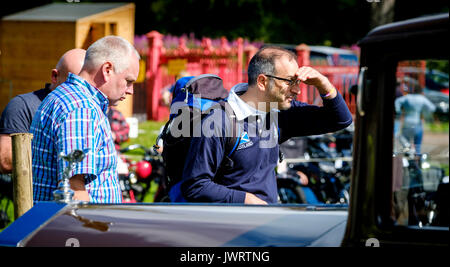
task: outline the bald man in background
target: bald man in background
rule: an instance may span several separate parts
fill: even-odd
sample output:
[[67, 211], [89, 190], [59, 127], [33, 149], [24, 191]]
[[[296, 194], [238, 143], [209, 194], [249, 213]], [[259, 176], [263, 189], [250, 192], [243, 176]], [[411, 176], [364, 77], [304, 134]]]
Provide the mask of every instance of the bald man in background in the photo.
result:
[[69, 72], [76, 74], [79, 73], [83, 65], [86, 52], [84, 49], [71, 49], [65, 53], [59, 60], [55, 68], [51, 70], [51, 83], [46, 84], [45, 88], [25, 94], [18, 95], [10, 101], [2, 113], [0, 121], [0, 173], [11, 173], [12, 169], [12, 150], [10, 134], [17, 133], [28, 133], [34, 115], [42, 101], [50, 92], [67, 79]]

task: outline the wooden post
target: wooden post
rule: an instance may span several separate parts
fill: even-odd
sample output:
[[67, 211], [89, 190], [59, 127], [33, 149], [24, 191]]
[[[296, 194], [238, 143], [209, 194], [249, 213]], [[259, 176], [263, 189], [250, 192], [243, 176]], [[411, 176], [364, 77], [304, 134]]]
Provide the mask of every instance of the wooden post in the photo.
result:
[[16, 219], [21, 216], [30, 209], [33, 205], [32, 171], [31, 142], [33, 135], [29, 133], [19, 133], [15, 134], [11, 134], [12, 140], [12, 159], [13, 169], [12, 173], [13, 189], [14, 215]]

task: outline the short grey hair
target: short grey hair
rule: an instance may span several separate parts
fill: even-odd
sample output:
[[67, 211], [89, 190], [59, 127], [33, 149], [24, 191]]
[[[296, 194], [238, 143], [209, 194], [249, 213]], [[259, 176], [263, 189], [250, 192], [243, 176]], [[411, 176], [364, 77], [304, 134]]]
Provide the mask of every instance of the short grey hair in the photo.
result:
[[110, 35], [112, 36], [107, 36], [100, 39], [95, 42], [87, 48], [83, 69], [92, 69], [101, 65], [108, 61], [113, 64], [113, 69], [115, 73], [120, 73], [129, 67], [130, 61], [130, 57], [133, 53], [140, 60], [140, 56], [134, 46], [130, 44], [127, 40], [121, 37]]
[[276, 75], [275, 61], [283, 56], [287, 56], [291, 60], [297, 61], [296, 55], [291, 51], [279, 46], [269, 45], [262, 47], [252, 58], [249, 63], [248, 70], [248, 83], [250, 86], [256, 84], [258, 76], [261, 74]]

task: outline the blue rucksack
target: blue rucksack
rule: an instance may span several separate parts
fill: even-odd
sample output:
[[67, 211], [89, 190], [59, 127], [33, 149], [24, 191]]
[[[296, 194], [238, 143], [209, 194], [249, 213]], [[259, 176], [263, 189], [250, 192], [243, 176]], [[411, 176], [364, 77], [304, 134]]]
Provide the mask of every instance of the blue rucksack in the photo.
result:
[[[231, 156], [235, 150], [240, 140], [240, 134], [236, 132], [236, 118], [228, 103], [225, 101], [228, 96], [229, 92], [224, 88], [222, 79], [219, 76], [211, 74], [204, 74], [197, 76], [193, 76], [185, 77], [178, 79], [172, 89], [172, 100], [170, 108], [170, 116], [156, 142], [158, 145], [159, 139], [163, 139], [163, 147], [162, 156], [165, 164], [167, 179], [164, 186], [171, 202], [185, 202], [180, 189], [182, 175], [184, 166], [189, 149], [191, 140], [196, 123], [198, 123], [214, 109], [221, 108], [230, 119], [231, 124], [230, 128], [233, 134], [227, 137], [225, 148], [225, 156], [218, 174], [224, 169], [233, 166]], [[176, 129], [173, 127], [180, 127], [180, 116], [186, 116], [189, 114], [189, 125], [181, 125], [181, 127], [188, 127], [189, 130], [184, 135], [176, 136], [172, 134]]]

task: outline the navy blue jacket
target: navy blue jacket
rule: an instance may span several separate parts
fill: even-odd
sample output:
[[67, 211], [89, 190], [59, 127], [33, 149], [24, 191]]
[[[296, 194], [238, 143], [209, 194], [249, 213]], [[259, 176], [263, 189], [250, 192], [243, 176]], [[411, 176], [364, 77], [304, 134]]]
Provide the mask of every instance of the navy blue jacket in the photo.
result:
[[279, 144], [295, 136], [302, 136], [322, 134], [337, 131], [351, 125], [352, 117], [340, 93], [333, 99], [324, 99], [322, 107], [311, 105], [301, 102], [293, 101], [290, 109], [277, 112], [269, 112], [265, 118], [248, 118], [239, 123], [239, 135], [241, 139], [235, 151], [231, 156], [232, 165], [218, 171], [224, 158], [226, 137], [224, 137], [224, 125], [229, 122], [223, 111], [216, 111], [225, 119], [221, 121], [216, 119], [203, 120], [202, 124], [208, 124], [206, 128], [215, 133], [210, 137], [202, 136], [192, 138], [190, 149], [184, 168], [181, 189], [184, 198], [191, 202], [206, 202], [243, 203], [245, 199], [245, 193], [249, 192], [269, 203], [277, 203], [277, 187], [275, 170], [279, 155]]

